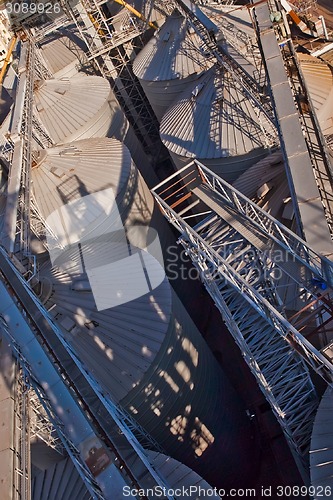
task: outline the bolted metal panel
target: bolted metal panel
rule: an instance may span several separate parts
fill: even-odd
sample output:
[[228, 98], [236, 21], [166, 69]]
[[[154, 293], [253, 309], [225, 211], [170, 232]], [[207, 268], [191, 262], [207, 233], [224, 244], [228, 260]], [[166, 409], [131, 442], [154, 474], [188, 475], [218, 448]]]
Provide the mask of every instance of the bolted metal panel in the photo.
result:
[[200, 49], [202, 42], [196, 33], [190, 32], [186, 19], [175, 11], [166, 21], [160, 29], [141, 51], [133, 62], [133, 71], [140, 81], [143, 88], [159, 121], [167, 109], [187, 86], [191, 82], [197, 80], [198, 76], [207, 70], [212, 64], [211, 60]]
[[109, 83], [106, 79], [95, 76], [77, 76], [70, 79], [58, 79], [41, 81], [35, 86], [34, 99], [38, 117], [55, 144], [70, 142], [74, 140], [96, 137], [114, 136], [122, 140], [128, 128], [128, 124], [110, 87]]
[[66, 35], [55, 35], [53, 34], [46, 37], [40, 47], [40, 51], [42, 56], [45, 61], [48, 68], [51, 72], [54, 78], [61, 78], [65, 77], [69, 78], [77, 75], [80, 64], [80, 61], [85, 60], [85, 53], [81, 48]]
[[161, 121], [160, 134], [162, 141], [171, 153], [179, 169], [194, 158], [198, 158], [216, 173], [230, 182], [234, 181], [242, 172], [265, 156], [267, 152], [263, 135], [257, 116], [251, 104], [237, 89], [229, 72], [214, 66], [196, 82], [188, 87], [182, 94], [177, 102], [170, 107]]

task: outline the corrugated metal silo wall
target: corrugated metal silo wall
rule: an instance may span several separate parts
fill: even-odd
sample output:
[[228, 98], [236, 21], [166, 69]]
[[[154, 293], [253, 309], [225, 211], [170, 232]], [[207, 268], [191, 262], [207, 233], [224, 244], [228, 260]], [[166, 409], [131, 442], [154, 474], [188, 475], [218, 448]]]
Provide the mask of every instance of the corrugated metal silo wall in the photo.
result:
[[[216, 174], [231, 184], [243, 173], [249, 168], [263, 158], [268, 155], [268, 150], [263, 148], [258, 148], [244, 155], [237, 156], [233, 157], [208, 159], [206, 158], [196, 158], [202, 163]], [[194, 159], [183, 156], [181, 156], [169, 151], [173, 161], [177, 169], [183, 168], [187, 164], [189, 163]]]
[[142, 79], [139, 79], [141, 85], [150, 103], [159, 122], [160, 122], [167, 109], [172, 105], [186, 88], [190, 84], [200, 78], [196, 73], [185, 78], [176, 79], [164, 81], [146, 81]]
[[173, 292], [173, 319], [170, 323], [168, 333], [157, 356], [142, 380], [121, 402], [136, 419], [164, 448], [169, 455], [184, 463], [198, 473], [211, 484], [222, 487], [234, 487], [251, 484], [256, 464], [253, 437], [253, 430], [239, 399], [176, 295]]

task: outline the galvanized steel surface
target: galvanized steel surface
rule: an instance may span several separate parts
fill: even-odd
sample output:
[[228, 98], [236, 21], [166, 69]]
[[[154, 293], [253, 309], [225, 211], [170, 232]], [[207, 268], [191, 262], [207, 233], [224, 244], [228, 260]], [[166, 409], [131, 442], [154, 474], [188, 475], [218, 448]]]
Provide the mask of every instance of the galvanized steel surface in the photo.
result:
[[[88, 283], [87, 275], [81, 273], [79, 267], [73, 264], [68, 274], [55, 268], [46, 267], [41, 273], [44, 283], [51, 282], [52, 286], [52, 296], [46, 300], [46, 306], [56, 305], [52, 312], [61, 325], [68, 330], [69, 339], [79, 356], [91, 373], [102, 385], [104, 389], [118, 401], [125, 397], [141, 380], [153, 361], [165, 339], [171, 319], [171, 292], [169, 283], [166, 278], [153, 292], [125, 304], [98, 312], [96, 308], [94, 298]], [[148, 269], [153, 270], [156, 263], [155, 259], [147, 254], [150, 264]], [[104, 288], [99, 289], [101, 294], [107, 294], [112, 282]], [[135, 277], [133, 277], [133, 286], [135, 286]], [[81, 288], [82, 283], [86, 283], [85, 287]]]
[[48, 67], [55, 78], [72, 77], [78, 73], [79, 65], [79, 58], [81, 61], [84, 57], [84, 51], [66, 36], [51, 36], [46, 38], [40, 48], [41, 53]]
[[301, 69], [303, 73], [309, 93], [315, 109], [322, 131], [325, 136], [332, 136], [333, 132], [333, 72], [330, 66], [321, 60], [306, 54], [298, 54], [298, 58], [300, 62]]
[[311, 484], [317, 492], [321, 491], [326, 492], [328, 497], [332, 497], [333, 485], [333, 480], [332, 447], [333, 441], [332, 428], [333, 406], [332, 388], [327, 388], [323, 396], [320, 404], [317, 413], [313, 427], [310, 450], [310, 466]]
[[[239, 174], [262, 157], [265, 153], [263, 135], [255, 112], [249, 101], [237, 91], [231, 75], [227, 72], [213, 67], [194, 84], [184, 91], [179, 100], [168, 109], [161, 122], [160, 135], [163, 143], [176, 158], [177, 166], [183, 166], [184, 161], [194, 158], [199, 159], [210, 168], [229, 181], [233, 181]], [[228, 162], [233, 164], [228, 167]]]
[[[87, 277], [74, 266], [69, 270], [70, 274], [47, 266], [41, 272], [46, 288], [50, 283], [52, 291], [46, 299], [45, 305], [62, 327], [68, 330], [67, 338], [90, 373], [101, 385], [105, 392], [113, 396], [173, 458], [183, 462], [209, 481], [220, 476], [223, 484], [234, 484], [238, 479], [238, 467], [241, 462], [245, 478], [252, 466], [249, 458], [253, 452], [250, 425], [236, 395], [218, 366], [207, 346], [166, 279], [160, 286], [144, 296], [125, 304], [103, 311], [97, 311], [92, 293], [86, 288], [80, 290], [79, 284], [87, 281]], [[107, 288], [100, 292], [107, 293]]]
[[42, 81], [36, 84], [34, 95], [34, 101], [39, 117], [48, 133], [56, 144], [92, 137], [118, 136], [126, 132], [128, 124], [113, 93], [107, 80], [96, 76], [77, 76], [70, 79], [58, 79]]
[[[77, 141], [67, 145], [54, 147], [40, 153], [32, 169], [32, 181], [33, 191], [39, 211], [45, 220], [55, 211], [59, 211], [66, 204], [79, 200], [83, 197], [95, 193], [99, 194], [111, 189], [122, 221], [125, 227], [131, 228], [131, 243], [140, 247], [145, 247], [147, 235], [145, 230], [134, 231], [132, 226], [143, 226], [148, 228], [154, 205], [153, 199], [144, 181], [133, 163], [128, 148], [116, 139], [100, 138]], [[85, 220], [92, 220], [82, 226], [81, 238], [92, 238], [112, 230], [113, 221], [109, 218], [108, 207], [112, 205], [111, 195], [100, 200], [101, 206], [82, 205], [80, 210], [85, 209]], [[72, 226], [71, 212], [62, 212], [61, 219], [62, 226], [57, 234], [62, 235]], [[74, 244], [77, 240], [75, 231], [68, 236], [66, 244]], [[95, 258], [103, 258], [104, 248], [94, 249]], [[96, 220], [98, 220], [98, 228], [96, 229]]]
[[205, 55], [200, 49], [202, 42], [196, 33], [190, 33], [187, 22], [179, 13], [176, 12], [170, 16], [159, 30], [141, 51], [133, 63], [133, 69], [136, 76], [142, 80], [154, 82], [157, 81], [165, 81], [184, 78], [195, 73], [200, 73], [208, 69], [211, 65]]
[[220, 158], [246, 154], [254, 149], [263, 147], [262, 133], [255, 113], [251, 105], [235, 88], [233, 80], [229, 73], [214, 67], [201, 77], [198, 82], [187, 89], [176, 103], [167, 111], [161, 123], [160, 134], [163, 142], [169, 149], [177, 154], [191, 158]]
[[85, 485], [75, 468], [70, 458], [65, 458], [35, 475], [32, 481], [32, 500], [54, 499], [69, 500], [87, 500], [91, 499], [91, 495], [87, 490]]
[[212, 65], [212, 62], [202, 50], [202, 42], [196, 33], [190, 32], [186, 20], [176, 12], [169, 17], [160, 29], [141, 51], [133, 62], [133, 71], [139, 79], [159, 121], [167, 109], [190, 83], [195, 80]]

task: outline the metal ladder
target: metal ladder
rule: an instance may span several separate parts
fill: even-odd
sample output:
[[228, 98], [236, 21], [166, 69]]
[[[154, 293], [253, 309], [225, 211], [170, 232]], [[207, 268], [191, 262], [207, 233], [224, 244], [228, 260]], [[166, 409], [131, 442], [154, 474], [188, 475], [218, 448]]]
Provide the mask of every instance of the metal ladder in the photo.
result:
[[[310, 441], [312, 425], [318, 403], [316, 393], [307, 365], [324, 379], [326, 383], [333, 385], [333, 363], [320, 352], [321, 346], [308, 340], [304, 332], [300, 333], [297, 328], [298, 319], [294, 313], [303, 309], [303, 319], [308, 304], [312, 303], [310, 329], [319, 327], [323, 303], [332, 301], [333, 265], [329, 260], [313, 251], [307, 244], [231, 186], [195, 160], [154, 188], [152, 192], [166, 217], [182, 233], [179, 242], [187, 251], [242, 353], [283, 430], [303, 477], [307, 476], [307, 454]], [[327, 290], [322, 295], [313, 283], [314, 278]], [[331, 323], [333, 319], [332, 309], [328, 308]]]

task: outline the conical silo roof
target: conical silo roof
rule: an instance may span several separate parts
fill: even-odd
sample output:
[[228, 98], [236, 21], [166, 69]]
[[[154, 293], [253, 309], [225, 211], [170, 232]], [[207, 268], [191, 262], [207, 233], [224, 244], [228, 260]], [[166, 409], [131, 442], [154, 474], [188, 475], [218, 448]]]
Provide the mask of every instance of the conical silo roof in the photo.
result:
[[297, 54], [310, 96], [313, 104], [316, 111], [318, 120], [322, 131], [325, 136], [331, 136], [333, 133], [333, 73], [331, 67], [325, 62], [307, 54]]
[[[177, 497], [178, 500], [184, 500], [187, 498], [194, 500], [204, 499], [207, 496], [216, 500], [220, 499], [216, 491], [214, 493], [212, 486], [207, 483], [204, 479], [190, 468], [169, 456], [164, 454], [151, 451], [147, 451], [147, 455], [150, 462], [161, 475], [169, 486], [174, 490], [179, 489], [180, 493]], [[152, 486], [147, 480], [146, 489]], [[133, 464], [133, 469], [135, 472], [136, 461]]]
[[[32, 496], [33, 500], [39, 500], [42, 498], [48, 498], [66, 500], [90, 500], [91, 496], [88, 491], [85, 484], [73, 464], [70, 458], [65, 458], [44, 470], [35, 470], [32, 480]], [[153, 466], [166, 481], [170, 488], [175, 489], [185, 490], [184, 495], [177, 495], [178, 500], [186, 499], [197, 500], [205, 495], [216, 500], [220, 499], [219, 495], [204, 490], [212, 490], [212, 487], [197, 474], [185, 465], [163, 454], [150, 451], [146, 451], [148, 459]], [[124, 483], [114, 480], [113, 491], [104, 492], [105, 500], [124, 498]], [[142, 473], [142, 463], [139, 459], [135, 457], [131, 467], [134, 474], [137, 472]], [[145, 489], [153, 487], [150, 474], [140, 480]], [[133, 455], [132, 447], [129, 449], [128, 455]], [[127, 453], [122, 450], [126, 459]]]
[[[289, 204], [290, 196], [290, 192], [281, 151], [278, 150], [258, 162], [251, 167], [237, 178], [233, 185], [236, 189], [240, 191], [246, 196], [254, 201], [257, 205], [282, 222], [286, 224], [286, 216], [289, 212], [291, 219], [293, 216], [292, 203]], [[288, 209], [285, 208], [288, 202]]]
[[79, 61], [87, 60], [85, 54], [81, 47], [77, 44], [69, 37], [65, 35], [59, 35], [58, 33], [55, 35], [53, 34], [46, 37], [45, 38], [40, 46], [40, 50], [41, 54], [53, 76], [56, 78], [70, 77], [75, 76], [78, 72]]
[[322, 106], [327, 104], [327, 100], [333, 88], [333, 74], [328, 64], [313, 56], [306, 54], [298, 53], [297, 55], [311, 98], [316, 111], [320, 110]]
[[231, 75], [223, 69], [213, 67], [194, 84], [184, 91], [179, 100], [170, 107], [161, 121], [160, 134], [162, 141], [172, 154], [177, 164], [182, 164], [192, 158], [197, 158], [227, 180], [232, 181], [241, 173], [244, 164], [248, 166], [252, 164], [265, 154], [265, 145], [262, 131], [255, 112], [249, 101], [237, 89]]
[[[125, 145], [116, 139], [102, 138], [95, 138], [78, 141], [39, 152], [35, 157], [31, 174], [32, 190], [39, 212], [46, 221], [53, 212], [61, 210], [63, 206], [74, 203], [89, 195], [97, 193], [99, 197], [100, 208], [87, 204], [85, 208], [92, 213], [86, 213], [87, 220], [91, 217], [91, 221], [83, 226], [81, 237], [88, 234], [93, 237], [97, 219], [99, 223], [99, 235], [111, 229], [107, 209], [112, 203], [111, 197], [114, 196], [122, 222], [126, 226], [135, 225], [149, 225], [150, 219], [154, 204], [152, 196], [132, 160], [129, 151]], [[67, 233], [74, 222], [70, 219], [66, 220], [67, 214], [62, 211], [61, 220], [62, 229], [55, 227], [60, 238]], [[68, 237], [63, 239], [65, 246], [78, 240], [74, 231]], [[134, 235], [132, 243], [136, 243]], [[110, 196], [108, 190], [113, 190]], [[68, 212], [70, 218], [73, 212]]]
[[165, 22], [155, 35], [140, 52], [133, 62], [133, 71], [139, 79], [150, 102], [159, 120], [166, 110], [191, 81], [195, 80], [213, 64], [201, 48], [203, 43], [195, 32], [191, 31], [185, 18], [175, 11]]
[[34, 94], [34, 102], [40, 120], [53, 141], [57, 144], [90, 137], [97, 137], [114, 136], [121, 139], [128, 127], [127, 121], [123, 114], [107, 80], [97, 76], [76, 76], [70, 79], [64, 78], [36, 82]]

